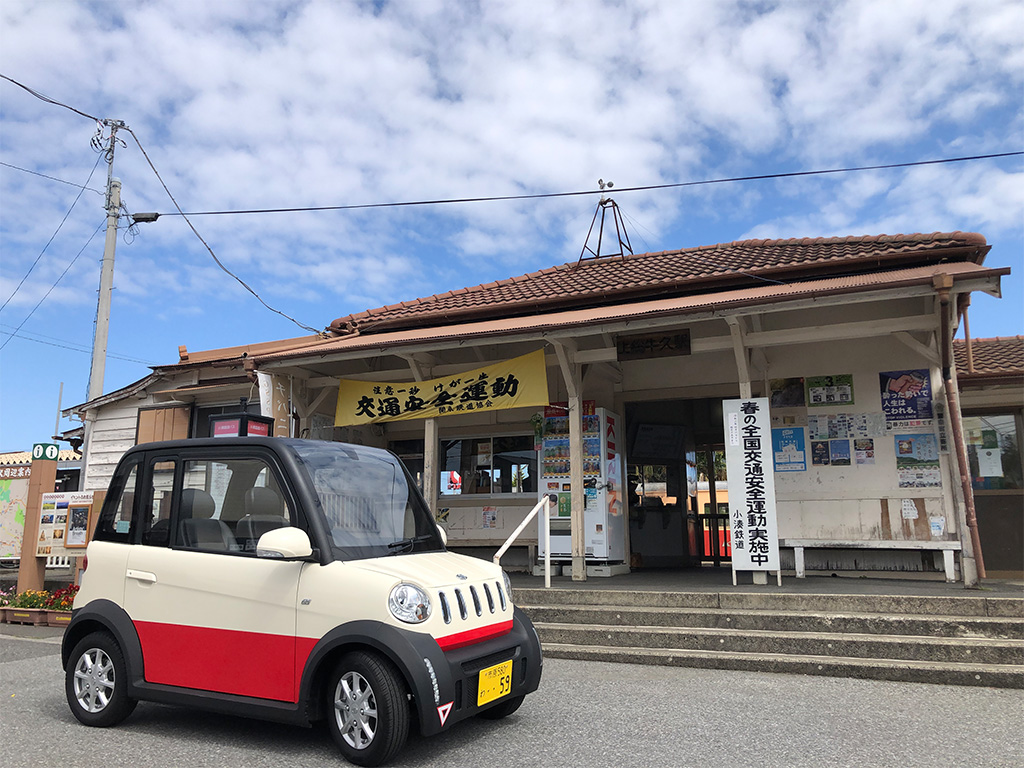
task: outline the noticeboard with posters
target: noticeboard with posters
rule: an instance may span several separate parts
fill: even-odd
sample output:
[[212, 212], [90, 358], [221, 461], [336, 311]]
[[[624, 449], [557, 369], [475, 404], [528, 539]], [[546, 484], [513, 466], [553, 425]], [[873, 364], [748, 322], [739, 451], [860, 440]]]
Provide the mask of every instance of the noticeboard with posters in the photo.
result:
[[[93, 503], [93, 492], [67, 492], [43, 494], [36, 543], [36, 557], [44, 557], [77, 556], [78, 552], [86, 544], [77, 542], [87, 540], [89, 520]], [[66, 537], [70, 531], [74, 543], [68, 548]]]

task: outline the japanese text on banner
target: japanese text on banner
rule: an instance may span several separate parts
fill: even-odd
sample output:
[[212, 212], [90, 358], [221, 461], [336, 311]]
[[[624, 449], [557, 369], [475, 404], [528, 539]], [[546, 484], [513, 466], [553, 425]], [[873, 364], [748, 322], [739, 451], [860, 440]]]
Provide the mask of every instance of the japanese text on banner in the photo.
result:
[[548, 404], [548, 392], [543, 349], [523, 356], [447, 377], [409, 383], [371, 382], [344, 379], [340, 381], [334, 426], [342, 426], [419, 419], [473, 412], [479, 410], [496, 410]]

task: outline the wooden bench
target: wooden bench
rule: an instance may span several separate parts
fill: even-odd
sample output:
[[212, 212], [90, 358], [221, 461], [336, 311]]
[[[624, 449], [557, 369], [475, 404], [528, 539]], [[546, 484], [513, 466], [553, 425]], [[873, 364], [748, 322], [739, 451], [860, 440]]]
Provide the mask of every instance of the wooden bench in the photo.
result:
[[948, 582], [956, 582], [953, 552], [962, 550], [961, 541], [925, 540], [847, 540], [786, 538], [779, 541], [780, 547], [794, 549], [796, 578], [805, 578], [804, 549], [876, 549], [921, 550], [942, 551], [944, 563], [945, 577]]

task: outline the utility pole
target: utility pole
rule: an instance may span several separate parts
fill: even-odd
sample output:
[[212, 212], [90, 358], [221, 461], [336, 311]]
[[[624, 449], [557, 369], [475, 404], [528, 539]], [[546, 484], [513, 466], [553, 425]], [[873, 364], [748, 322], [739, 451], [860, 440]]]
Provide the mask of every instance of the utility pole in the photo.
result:
[[[114, 262], [120, 204], [121, 181], [113, 177], [114, 152], [118, 141], [116, 135], [118, 129], [126, 127], [125, 122], [118, 120], [103, 120], [91, 143], [96, 150], [105, 152], [108, 165], [108, 176], [106, 202], [107, 220], [106, 238], [101, 270], [98, 304], [87, 400], [91, 402], [103, 394], [114, 267]], [[95, 411], [88, 411], [85, 415], [80, 490], [87, 490], [89, 481], [90, 448]], [[111, 130], [108, 146], [103, 147], [102, 130], [105, 125]]]
[[107, 224], [105, 246], [101, 270], [98, 304], [89, 384], [87, 396], [88, 402], [103, 395], [103, 390], [107, 349], [117, 230], [120, 207], [121, 181], [113, 176], [113, 161], [117, 140], [116, 136], [117, 130], [125, 125], [122, 121], [107, 120], [103, 122], [112, 129], [106, 151], [108, 164], [107, 205]]

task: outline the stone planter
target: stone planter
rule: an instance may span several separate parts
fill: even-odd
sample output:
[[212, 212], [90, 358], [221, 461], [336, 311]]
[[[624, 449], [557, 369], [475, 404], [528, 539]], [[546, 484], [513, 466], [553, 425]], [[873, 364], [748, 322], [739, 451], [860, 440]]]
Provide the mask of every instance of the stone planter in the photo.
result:
[[69, 623], [71, 619], [71, 612], [62, 610], [47, 610], [46, 613], [47, 616], [46, 625], [52, 627], [66, 627]]
[[46, 609], [36, 608], [22, 608], [6, 607], [4, 612], [7, 623], [17, 624], [38, 625], [47, 625], [47, 613]]

